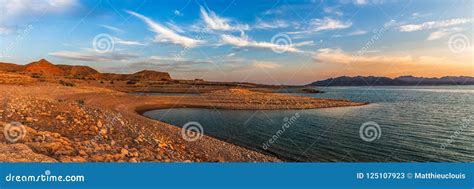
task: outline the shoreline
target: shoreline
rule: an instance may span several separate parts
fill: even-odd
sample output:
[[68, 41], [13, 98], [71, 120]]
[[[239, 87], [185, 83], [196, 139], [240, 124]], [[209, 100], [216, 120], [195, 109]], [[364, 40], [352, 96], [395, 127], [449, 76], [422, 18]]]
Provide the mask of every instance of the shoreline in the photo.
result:
[[[281, 158], [272, 153], [266, 153], [233, 144], [205, 135], [200, 140], [193, 142], [187, 142], [180, 135], [180, 127], [146, 117], [142, 113], [149, 110], [167, 108], [212, 108], [244, 110], [255, 109], [305, 109], [363, 105], [368, 104], [339, 100], [318, 99], [307, 97], [301, 97], [279, 94], [255, 92], [240, 89], [222, 90], [197, 96], [144, 96], [129, 94], [108, 89], [86, 86], [67, 87], [48, 83], [23, 86], [11, 85], [0, 85], [1, 98], [6, 102], [0, 113], [1, 120], [5, 122], [18, 121], [24, 124], [31, 135], [27, 135], [18, 145], [31, 149], [31, 156], [37, 155], [49, 157], [49, 161], [70, 162], [271, 162], [288, 161]], [[0, 161], [21, 161], [5, 157], [0, 157]], [[0, 136], [0, 142], [4, 142], [8, 146], [13, 145]], [[33, 159], [26, 162], [38, 161]]]

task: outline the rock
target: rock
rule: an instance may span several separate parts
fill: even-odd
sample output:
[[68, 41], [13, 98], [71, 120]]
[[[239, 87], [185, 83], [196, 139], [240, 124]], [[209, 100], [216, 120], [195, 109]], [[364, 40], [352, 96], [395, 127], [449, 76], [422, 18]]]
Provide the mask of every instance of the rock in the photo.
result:
[[135, 158], [131, 158], [130, 160], [129, 158], [129, 162], [133, 163], [137, 163], [139, 161]]
[[107, 134], [107, 129], [103, 128], [105, 129], [101, 129], [100, 132], [100, 133], [104, 138]]
[[163, 148], [169, 146], [165, 143], [161, 142], [159, 144], [159, 148]]
[[69, 156], [62, 156], [58, 159], [62, 162], [87, 162], [87, 160], [85, 158], [78, 156], [73, 157]]
[[121, 154], [126, 155], [130, 154], [128, 153], [130, 152], [126, 149], [121, 149]]
[[91, 132], [92, 131], [96, 132], [99, 131], [99, 128], [95, 126], [92, 126], [91, 128]]
[[79, 152], [78, 152], [80, 156], [87, 156], [87, 153], [83, 150], [79, 150]]
[[129, 154], [131, 157], [138, 157], [139, 155], [139, 153], [137, 152], [133, 152]]
[[33, 118], [31, 117], [26, 117], [26, 121], [29, 122], [33, 122]]
[[58, 161], [45, 155], [36, 153], [26, 145], [24, 144], [10, 144], [12, 145], [4, 144], [0, 143], [0, 151], [3, 153], [0, 153], [0, 162], [54, 162]]

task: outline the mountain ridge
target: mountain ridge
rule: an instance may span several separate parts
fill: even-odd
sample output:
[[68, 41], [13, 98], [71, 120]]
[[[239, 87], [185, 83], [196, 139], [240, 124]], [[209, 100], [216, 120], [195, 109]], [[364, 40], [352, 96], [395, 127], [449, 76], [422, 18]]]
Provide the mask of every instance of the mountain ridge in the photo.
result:
[[394, 78], [371, 76], [357, 76], [353, 77], [345, 76], [316, 81], [307, 85], [310, 86], [410, 86], [423, 85], [421, 86], [430, 85], [474, 85], [474, 77], [466, 76], [454, 76], [432, 77], [417, 77], [409, 75]]
[[116, 80], [138, 80], [142, 79], [160, 81], [167, 81], [172, 79], [169, 73], [151, 70], [143, 70], [135, 73], [129, 74], [102, 73], [88, 66], [78, 65], [74, 65], [54, 64], [45, 59], [40, 59], [40, 60], [29, 63], [25, 65], [20, 65], [12, 63], [8, 63], [0, 62], [0, 71], [21, 73], [30, 75], [46, 77], [61, 76], [73, 78], [91, 78], [95, 79]]

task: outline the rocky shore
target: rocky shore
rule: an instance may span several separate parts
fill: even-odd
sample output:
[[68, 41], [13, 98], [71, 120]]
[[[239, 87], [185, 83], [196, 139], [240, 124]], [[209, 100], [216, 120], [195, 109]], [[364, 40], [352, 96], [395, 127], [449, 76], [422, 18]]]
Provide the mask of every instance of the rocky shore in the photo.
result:
[[[145, 96], [120, 92], [110, 89], [86, 85], [70, 86], [47, 82], [35, 82], [28, 84], [0, 84], [0, 131], [8, 131], [0, 136], [0, 162], [270, 162], [281, 161], [280, 159], [206, 136], [197, 141], [189, 142], [183, 139], [178, 127], [147, 118], [139, 114], [145, 111], [160, 108], [175, 108], [192, 107], [234, 109], [302, 109], [362, 105], [366, 103], [358, 103], [345, 100], [330, 100], [251, 91], [244, 89], [229, 89], [214, 91], [197, 96]], [[18, 139], [12, 142], [11, 137]]]

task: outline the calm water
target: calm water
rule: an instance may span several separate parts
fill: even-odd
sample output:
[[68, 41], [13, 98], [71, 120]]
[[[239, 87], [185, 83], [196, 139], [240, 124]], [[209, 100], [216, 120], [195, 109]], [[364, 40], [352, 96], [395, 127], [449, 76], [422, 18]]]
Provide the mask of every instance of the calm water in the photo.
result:
[[[144, 114], [149, 117], [179, 126], [191, 121], [198, 121], [204, 128], [205, 134], [214, 137], [256, 150], [276, 155], [292, 161], [375, 161], [379, 162], [390, 161], [451, 161], [474, 162], [474, 156], [474, 86], [443, 86], [441, 87], [340, 87], [322, 88], [327, 93], [319, 94], [292, 94], [326, 98], [342, 98], [357, 101], [370, 102], [370, 105], [358, 107], [348, 107], [321, 109], [286, 111], [274, 110], [268, 111], [238, 110], [190, 109], [179, 109], [155, 110]], [[362, 140], [359, 133], [361, 125], [370, 121], [377, 123], [381, 131], [380, 137], [370, 142]], [[278, 135], [277, 139], [265, 150], [262, 145], [268, 142], [274, 135]], [[284, 132], [278, 132], [285, 123], [290, 125]], [[297, 114], [300, 116], [295, 119], [288, 119]]]

